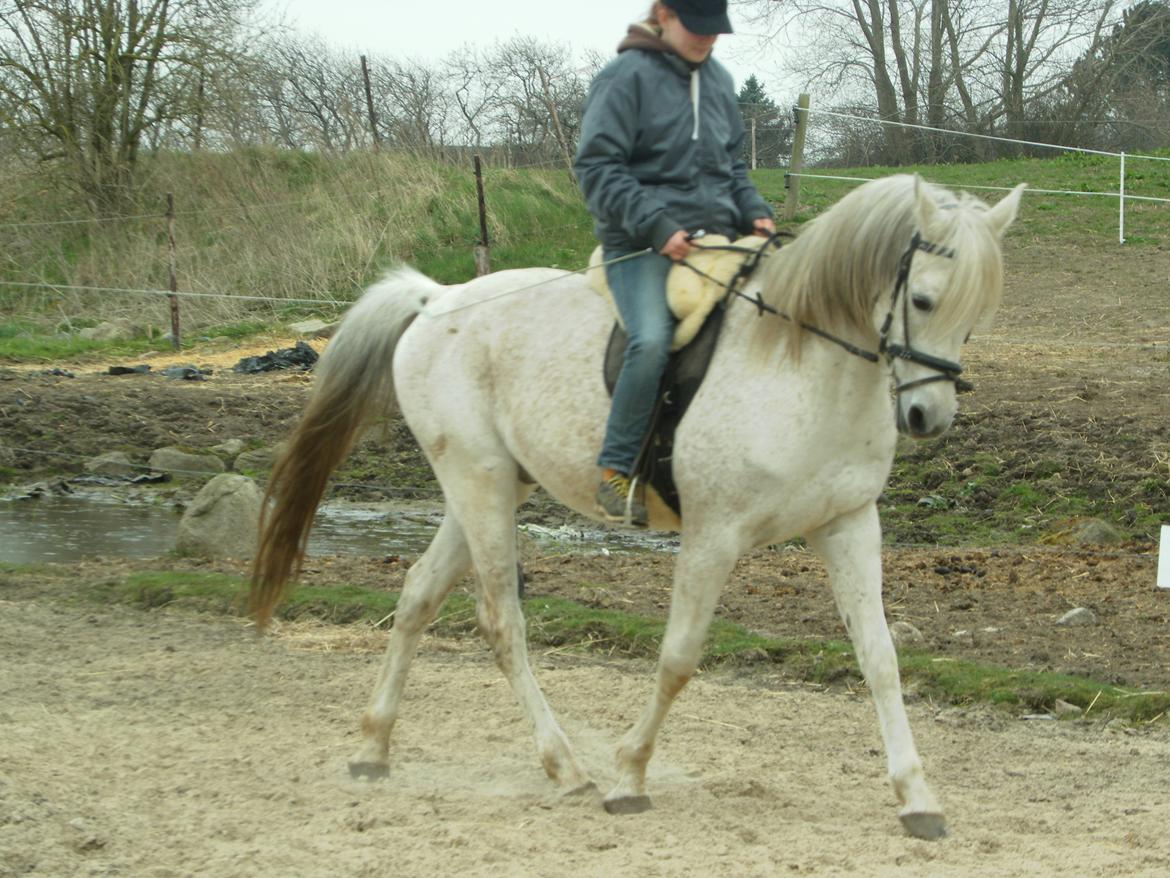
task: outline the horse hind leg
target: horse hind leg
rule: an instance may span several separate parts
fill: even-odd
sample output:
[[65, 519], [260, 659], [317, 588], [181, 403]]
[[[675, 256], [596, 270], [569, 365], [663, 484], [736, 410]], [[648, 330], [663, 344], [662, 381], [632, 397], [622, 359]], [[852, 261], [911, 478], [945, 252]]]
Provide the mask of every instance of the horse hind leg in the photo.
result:
[[808, 535], [810, 545], [825, 562], [837, 606], [851, 638], [860, 667], [872, 694], [887, 755], [889, 777], [902, 808], [898, 815], [906, 831], [919, 838], [936, 839], [946, 835], [945, 819], [940, 805], [927, 785], [922, 765], [916, 749], [903, 702], [896, 654], [885, 618], [881, 596], [881, 536], [876, 508], [872, 505], [835, 521], [818, 531]]
[[441, 605], [456, 583], [470, 568], [471, 558], [462, 527], [449, 509], [425, 553], [408, 570], [401, 597], [397, 605], [383, 664], [371, 699], [362, 719], [363, 742], [349, 764], [350, 775], [358, 778], [379, 779], [389, 774], [389, 740], [396, 719], [407, 674], [423, 631], [434, 619]]
[[596, 788], [578, 765], [571, 748], [531, 670], [527, 649], [525, 625], [519, 599], [515, 507], [533, 490], [516, 479], [516, 464], [509, 458], [481, 453], [465, 458], [477, 461], [472, 467], [443, 479], [445, 488], [461, 520], [476, 523], [466, 531], [478, 580], [477, 623], [494, 657], [533, 725], [538, 755], [548, 777], [570, 793], [585, 792]]

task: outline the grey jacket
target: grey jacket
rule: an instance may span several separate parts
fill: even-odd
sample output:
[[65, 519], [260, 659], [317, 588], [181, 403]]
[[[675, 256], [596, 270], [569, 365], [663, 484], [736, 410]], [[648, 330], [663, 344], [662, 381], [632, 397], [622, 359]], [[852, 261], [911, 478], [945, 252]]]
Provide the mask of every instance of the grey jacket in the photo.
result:
[[703, 229], [731, 236], [751, 230], [751, 221], [773, 213], [749, 180], [741, 156], [745, 133], [730, 73], [711, 57], [696, 67], [669, 51], [665, 43], [633, 26], [617, 57], [594, 78], [586, 101], [579, 144], [574, 167], [600, 242], [610, 250], [660, 249], [674, 231]]

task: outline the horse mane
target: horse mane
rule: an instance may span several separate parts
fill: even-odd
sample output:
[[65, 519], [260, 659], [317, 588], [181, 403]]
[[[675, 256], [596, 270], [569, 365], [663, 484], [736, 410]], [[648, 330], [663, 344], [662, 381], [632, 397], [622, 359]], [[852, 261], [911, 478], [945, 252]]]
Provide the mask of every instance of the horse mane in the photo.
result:
[[[765, 302], [787, 316], [787, 353], [798, 360], [805, 335], [802, 324], [856, 340], [876, 341], [873, 310], [878, 299], [892, 291], [902, 256], [917, 230], [930, 242], [954, 250], [951, 284], [933, 316], [943, 330], [969, 325], [991, 314], [1000, 301], [1002, 290], [1002, 261], [997, 235], [982, 218], [988, 206], [966, 193], [955, 194], [906, 173], [869, 182], [855, 189], [803, 227], [795, 241], [768, 258], [761, 272], [761, 295]], [[762, 353], [776, 348], [785, 320], [757, 320], [753, 332], [753, 346]], [[930, 228], [918, 229], [917, 199], [919, 188], [937, 207]]]

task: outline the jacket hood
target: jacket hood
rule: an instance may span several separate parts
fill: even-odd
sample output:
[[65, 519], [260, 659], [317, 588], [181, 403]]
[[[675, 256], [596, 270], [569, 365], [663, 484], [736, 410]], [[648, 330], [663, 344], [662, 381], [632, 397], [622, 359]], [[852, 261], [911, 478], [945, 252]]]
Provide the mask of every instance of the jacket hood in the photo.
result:
[[662, 32], [653, 22], [645, 21], [634, 22], [627, 30], [625, 39], [618, 43], [618, 55], [629, 49], [645, 49], [649, 52], [660, 52], [682, 62], [690, 68], [698, 67], [698, 64], [691, 63], [675, 52], [668, 42], [662, 39]]

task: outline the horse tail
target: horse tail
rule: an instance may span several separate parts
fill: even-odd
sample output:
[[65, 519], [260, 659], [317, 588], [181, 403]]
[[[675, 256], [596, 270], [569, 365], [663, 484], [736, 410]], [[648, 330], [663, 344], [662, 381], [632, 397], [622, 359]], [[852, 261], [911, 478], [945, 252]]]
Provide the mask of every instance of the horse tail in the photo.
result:
[[318, 363], [313, 391], [299, 423], [280, 454], [269, 478], [260, 520], [260, 538], [252, 566], [248, 611], [262, 631], [301, 567], [315, 511], [326, 488], [328, 477], [350, 450], [366, 423], [389, 410], [394, 402], [392, 358], [400, 338], [423, 308], [445, 288], [411, 268], [400, 267], [369, 288], [348, 312]]

